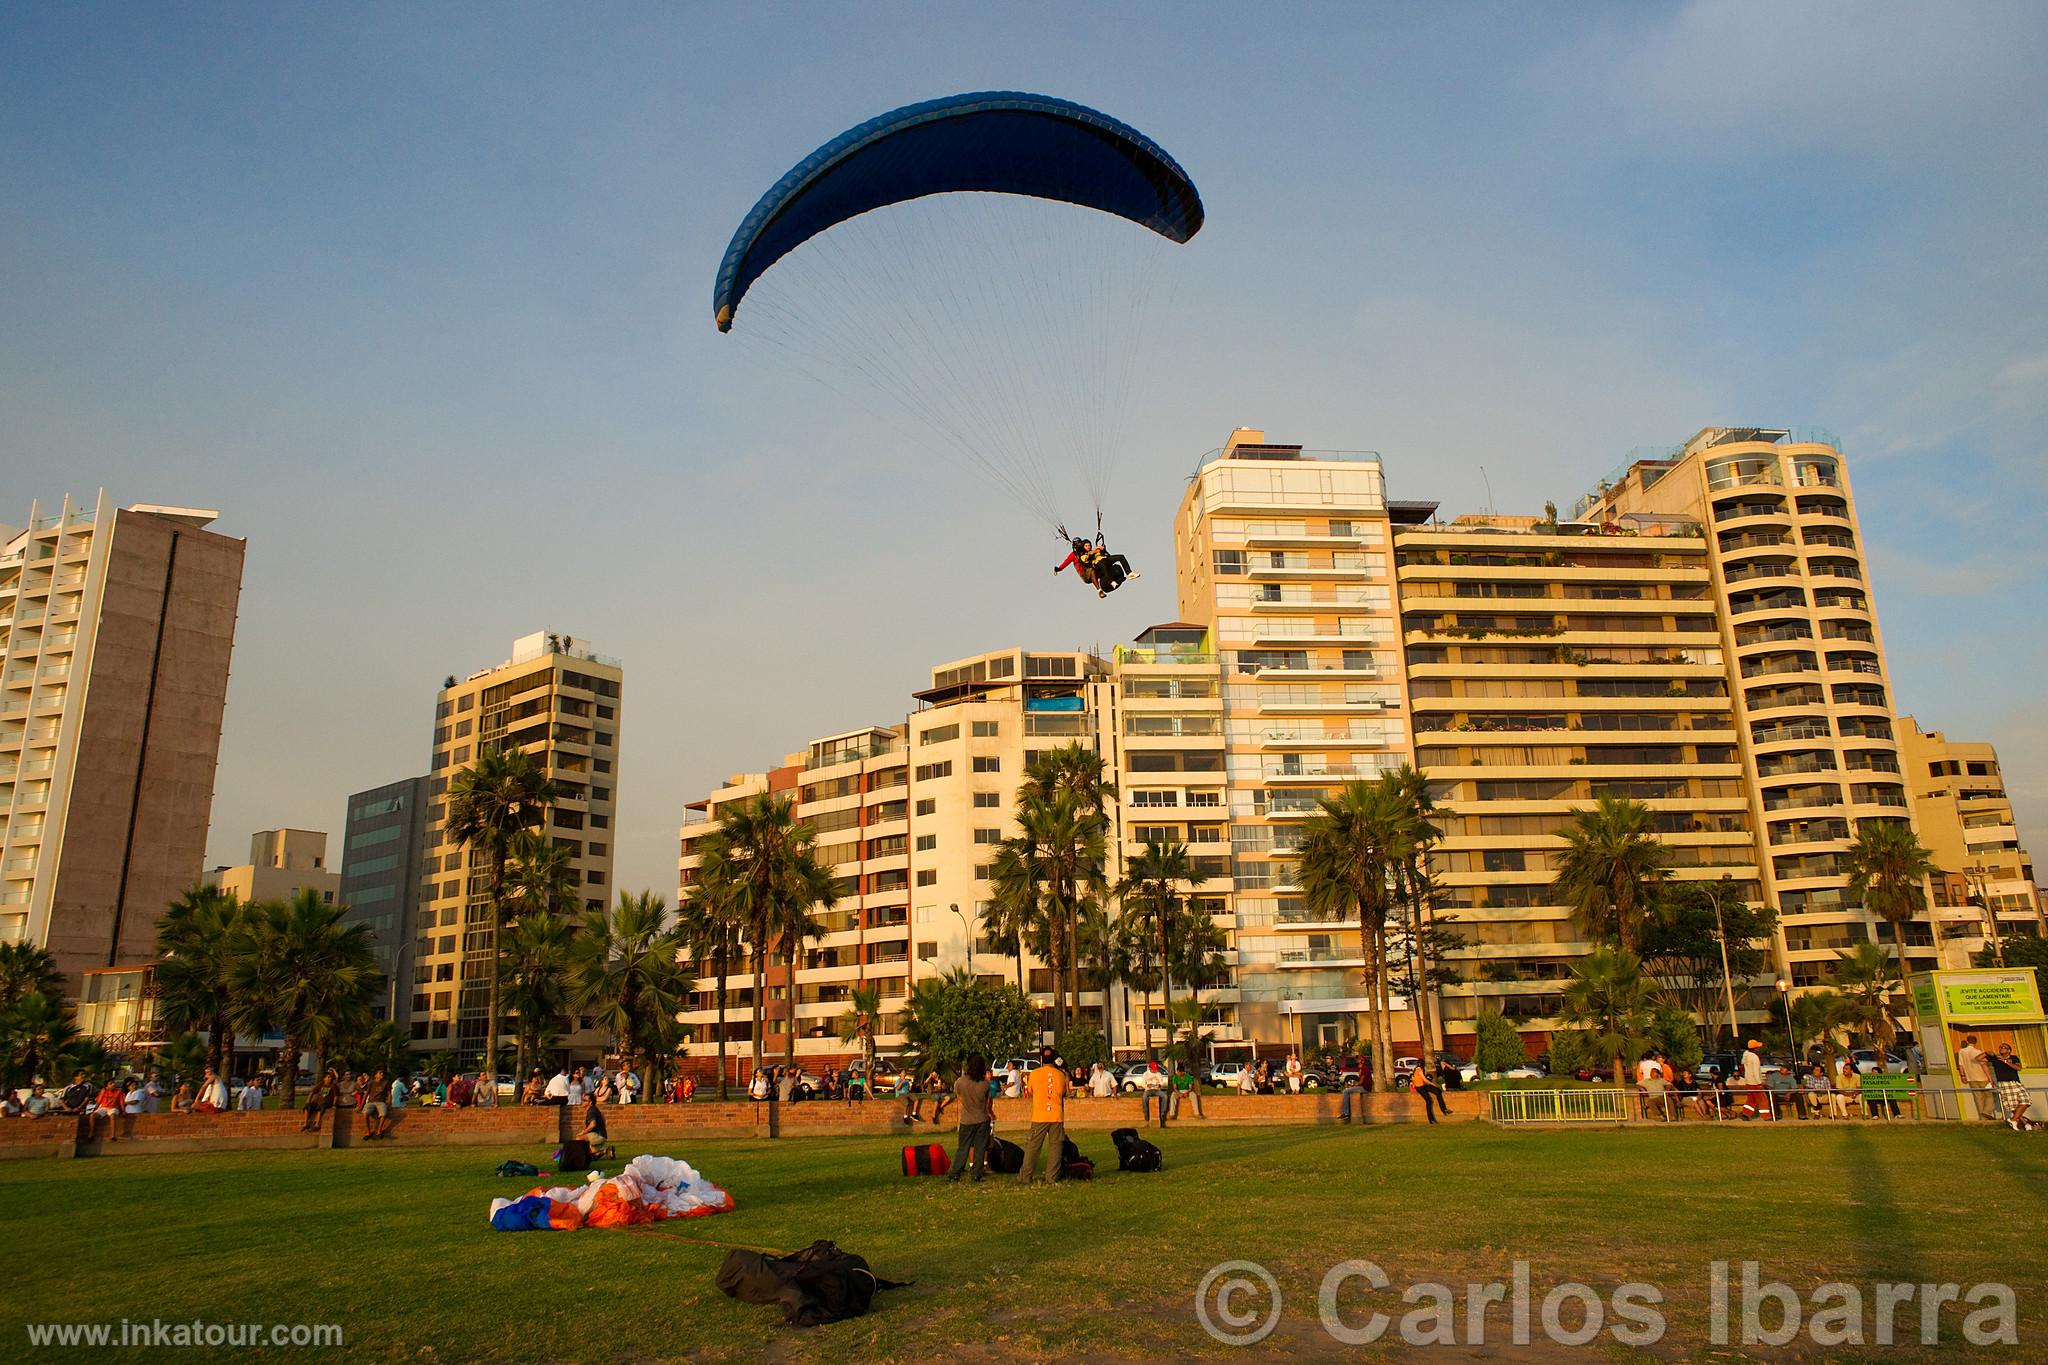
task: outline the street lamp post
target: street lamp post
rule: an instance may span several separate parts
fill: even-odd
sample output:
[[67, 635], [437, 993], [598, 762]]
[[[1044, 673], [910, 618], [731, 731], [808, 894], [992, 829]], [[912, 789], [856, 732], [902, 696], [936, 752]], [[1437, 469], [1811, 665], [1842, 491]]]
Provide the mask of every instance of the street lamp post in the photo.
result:
[[949, 910], [961, 919], [965, 936], [966, 962], [969, 977], [973, 976], [973, 958], [974, 938], [973, 921], [967, 913], [962, 911], [958, 903], [949, 905]]
[[1780, 976], [1775, 983], [1776, 988], [1780, 994], [1786, 1022], [1789, 1041], [1795, 1066], [1801, 1059], [1801, 1052], [1790, 1009], [1790, 992], [1793, 982]]

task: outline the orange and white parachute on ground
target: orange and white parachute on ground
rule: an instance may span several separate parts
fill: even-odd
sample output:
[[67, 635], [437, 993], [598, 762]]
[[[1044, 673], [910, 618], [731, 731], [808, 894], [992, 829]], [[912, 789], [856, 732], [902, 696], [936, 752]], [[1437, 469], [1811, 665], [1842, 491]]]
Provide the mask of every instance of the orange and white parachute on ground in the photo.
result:
[[735, 1206], [730, 1194], [702, 1177], [689, 1163], [664, 1156], [642, 1155], [633, 1159], [619, 1175], [605, 1179], [595, 1172], [583, 1186], [535, 1189], [516, 1199], [493, 1199], [488, 1219], [495, 1230], [561, 1230], [585, 1227], [623, 1227], [728, 1212]]

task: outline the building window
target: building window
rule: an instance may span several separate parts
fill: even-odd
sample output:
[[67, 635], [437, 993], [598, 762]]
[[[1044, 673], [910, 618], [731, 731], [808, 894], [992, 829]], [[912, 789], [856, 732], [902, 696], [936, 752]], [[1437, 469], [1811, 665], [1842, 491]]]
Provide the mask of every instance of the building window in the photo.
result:
[[916, 804], [916, 814], [921, 817], [934, 815], [936, 808], [936, 800], [932, 798], [920, 799]]
[[952, 769], [950, 761], [921, 765], [916, 769], [915, 780], [922, 782], [950, 777]]
[[1213, 551], [1213, 571], [1216, 576], [1240, 576], [1245, 572], [1246, 556], [1244, 551], [1218, 549]]
[[973, 839], [976, 844], [994, 844], [1000, 841], [1001, 833], [999, 829], [983, 827], [975, 829]]
[[972, 722], [971, 731], [972, 736], [978, 738], [994, 738], [999, 736], [999, 722], [991, 720], [979, 720]]
[[938, 949], [936, 942], [920, 941], [917, 947], [917, 956], [920, 961], [930, 961], [936, 958]]
[[916, 850], [920, 852], [935, 850], [937, 840], [937, 835], [922, 835], [916, 841]]
[[932, 869], [922, 869], [916, 873], [916, 886], [923, 887], [933, 885], [937, 882], [937, 871]]
[[1000, 771], [1000, 758], [996, 756], [975, 756], [972, 761], [973, 771], [977, 773], [994, 773]]
[[1000, 793], [994, 792], [974, 792], [972, 799], [972, 807], [985, 809], [992, 808], [999, 808], [1002, 800]]
[[918, 742], [920, 746], [947, 742], [958, 738], [960, 732], [958, 724], [954, 723], [925, 730], [919, 733]]
[[984, 881], [990, 880], [991, 876], [991, 865], [983, 864], [975, 867], [975, 880]]

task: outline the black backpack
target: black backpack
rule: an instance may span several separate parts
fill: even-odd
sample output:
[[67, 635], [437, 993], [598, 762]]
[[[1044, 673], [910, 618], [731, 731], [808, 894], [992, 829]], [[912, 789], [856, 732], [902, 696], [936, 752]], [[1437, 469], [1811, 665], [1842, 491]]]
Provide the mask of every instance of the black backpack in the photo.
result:
[[1060, 1166], [1060, 1176], [1064, 1179], [1091, 1179], [1094, 1167], [1092, 1160], [1081, 1153], [1071, 1138], [1064, 1138]]
[[1152, 1172], [1161, 1169], [1162, 1155], [1158, 1147], [1140, 1136], [1136, 1129], [1127, 1127], [1114, 1130], [1109, 1134], [1118, 1154], [1118, 1167], [1119, 1171]]
[[986, 1155], [987, 1169], [992, 1173], [1013, 1175], [1022, 1171], [1023, 1149], [1019, 1145], [996, 1136], [990, 1136]]
[[868, 1313], [875, 1292], [904, 1285], [874, 1276], [863, 1257], [841, 1250], [829, 1240], [819, 1240], [803, 1250], [784, 1256], [746, 1250], [731, 1250], [716, 1273], [717, 1288], [742, 1302], [779, 1304], [786, 1323], [810, 1327]]

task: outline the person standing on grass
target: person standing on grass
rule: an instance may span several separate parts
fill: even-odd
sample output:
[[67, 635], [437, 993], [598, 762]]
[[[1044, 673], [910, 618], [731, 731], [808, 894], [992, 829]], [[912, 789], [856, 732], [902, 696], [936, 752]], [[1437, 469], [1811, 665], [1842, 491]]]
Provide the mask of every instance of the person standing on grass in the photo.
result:
[[953, 1089], [958, 1105], [956, 1150], [947, 1179], [957, 1184], [970, 1163], [973, 1167], [973, 1181], [980, 1182], [986, 1174], [986, 1155], [993, 1122], [993, 1105], [989, 1094], [987, 1061], [980, 1053], [969, 1054]]
[[1963, 1081], [1976, 1092], [1973, 1098], [1980, 1119], [1990, 1119], [1997, 1116], [1998, 1102], [1988, 1055], [1979, 1047], [1977, 1035], [1971, 1034], [1966, 1036], [1956, 1058]]
[[1761, 1058], [1761, 1045], [1758, 1040], [1750, 1039], [1739, 1063], [1737, 1075], [1743, 1098], [1741, 1112], [1745, 1121], [1754, 1120], [1758, 1115], [1761, 1101], [1765, 1103]]
[[574, 1068], [568, 1079], [565, 1100], [566, 1105], [573, 1109], [579, 1109], [590, 1089], [586, 1072], [581, 1066]]
[[1258, 1080], [1256, 1072], [1252, 1067], [1246, 1066], [1239, 1070], [1237, 1089], [1241, 1095], [1253, 1095], [1257, 1093], [1258, 1087]]
[[1041, 1152], [1046, 1153], [1047, 1177], [1050, 1184], [1061, 1181], [1065, 1141], [1064, 1104], [1070, 1085], [1064, 1070], [1055, 1064], [1056, 1054], [1050, 1046], [1041, 1049], [1041, 1064], [1024, 1078], [1024, 1088], [1031, 1100], [1031, 1123], [1022, 1166], [1016, 1178], [1019, 1184], [1028, 1185], [1036, 1180]]
[[1409, 1084], [1411, 1091], [1423, 1101], [1427, 1120], [1432, 1125], [1437, 1123], [1436, 1111], [1440, 1110], [1447, 1118], [1449, 1113], [1443, 1089], [1430, 1078], [1425, 1067], [1418, 1065], [1410, 1071]]
[[2038, 1127], [2038, 1123], [2027, 1117], [2031, 1099], [2023, 1078], [2019, 1061], [2010, 1043], [2002, 1043], [1995, 1054], [1987, 1054], [1987, 1063], [1997, 1088], [1997, 1094], [2006, 1123], [2016, 1131], [2029, 1131]]
[[1302, 1078], [1302, 1065], [1297, 1053], [1290, 1053], [1285, 1064], [1285, 1071], [1288, 1093], [1297, 1095], [1301, 1092]]
[[251, 1112], [260, 1111], [264, 1098], [264, 1093], [260, 1078], [252, 1077], [240, 1093], [237, 1102], [238, 1112]]

